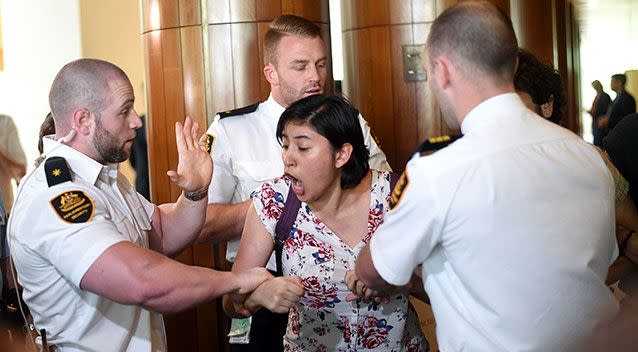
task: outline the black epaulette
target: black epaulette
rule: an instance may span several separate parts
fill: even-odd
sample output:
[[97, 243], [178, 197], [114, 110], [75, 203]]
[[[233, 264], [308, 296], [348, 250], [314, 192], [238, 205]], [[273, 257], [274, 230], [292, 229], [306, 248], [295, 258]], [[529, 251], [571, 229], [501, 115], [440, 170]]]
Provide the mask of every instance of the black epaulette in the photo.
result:
[[54, 156], [46, 159], [44, 168], [45, 170], [48, 186], [51, 187], [58, 184], [72, 180], [70, 171], [67, 164], [65, 159], [62, 157]]
[[218, 113], [221, 119], [232, 116], [235, 116], [242, 115], [254, 112], [257, 108], [259, 104], [260, 103], [256, 103], [251, 105], [239, 108]]
[[454, 136], [444, 135], [446, 136], [434, 137], [429, 139], [423, 142], [416, 151], [418, 153], [422, 155], [427, 155], [446, 147], [463, 136]]

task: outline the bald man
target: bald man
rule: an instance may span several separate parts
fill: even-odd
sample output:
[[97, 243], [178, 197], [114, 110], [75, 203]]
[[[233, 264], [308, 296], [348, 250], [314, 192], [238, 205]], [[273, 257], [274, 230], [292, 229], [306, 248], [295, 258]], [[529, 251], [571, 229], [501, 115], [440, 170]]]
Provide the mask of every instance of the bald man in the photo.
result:
[[198, 126], [189, 118], [175, 126], [179, 162], [176, 171], [168, 171], [168, 177], [184, 191], [175, 203], [156, 206], [145, 200], [117, 170], [117, 164], [129, 158], [132, 141], [141, 122], [133, 107], [134, 99], [133, 89], [125, 73], [115, 65], [101, 60], [81, 59], [65, 65], [57, 75], [50, 90], [49, 101], [55, 125], [55, 134], [43, 137], [44, 161], [21, 183], [8, 231], [11, 251], [20, 282], [24, 289], [23, 297], [31, 311], [37, 331], [45, 330], [47, 340], [61, 351], [166, 351], [164, 324], [160, 313], [180, 311], [230, 292], [249, 292], [270, 276], [265, 269], [238, 274], [185, 265], [168, 258], [178, 254], [197, 237], [205, 220], [207, 193], [213, 166], [202, 140], [197, 141]]
[[438, 101], [448, 126], [463, 131], [462, 138], [430, 156], [414, 156], [393, 193], [391, 209], [369, 245], [363, 249], [357, 261], [355, 274], [348, 274], [347, 284], [359, 295], [407, 284], [414, 269], [421, 264], [424, 287], [429, 295], [437, 324], [437, 340], [441, 351], [571, 351], [601, 322], [611, 317], [617, 310], [617, 304], [604, 282], [607, 270], [618, 254], [614, 232], [614, 203], [612, 178], [599, 154], [576, 135], [538, 116], [527, 108], [516, 93], [513, 82], [518, 46], [510, 20], [490, 3], [465, 1], [446, 9], [432, 24], [427, 43], [427, 68], [430, 88]]

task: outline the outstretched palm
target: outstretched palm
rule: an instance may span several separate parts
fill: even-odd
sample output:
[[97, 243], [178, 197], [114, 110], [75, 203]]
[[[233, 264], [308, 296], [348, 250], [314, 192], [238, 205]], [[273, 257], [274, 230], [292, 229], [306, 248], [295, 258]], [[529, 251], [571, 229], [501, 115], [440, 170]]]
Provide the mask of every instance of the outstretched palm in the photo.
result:
[[205, 145], [206, 135], [202, 135], [198, 140], [199, 128], [198, 123], [194, 122], [190, 117], [186, 117], [184, 124], [177, 122], [175, 126], [176, 140], [178, 155], [178, 162], [177, 171], [169, 170], [167, 174], [173, 182], [179, 186], [182, 190], [192, 192], [204, 189], [208, 187], [212, 178], [213, 168], [212, 160], [206, 149]]

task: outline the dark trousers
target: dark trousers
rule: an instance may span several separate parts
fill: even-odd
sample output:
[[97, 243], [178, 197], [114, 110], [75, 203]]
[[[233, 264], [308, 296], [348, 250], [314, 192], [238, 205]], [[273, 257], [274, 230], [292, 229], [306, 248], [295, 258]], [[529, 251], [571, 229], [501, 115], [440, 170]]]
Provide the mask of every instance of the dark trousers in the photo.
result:
[[253, 315], [250, 334], [250, 344], [231, 344], [230, 351], [235, 352], [283, 352], [283, 337], [285, 333], [288, 320], [288, 314], [281, 314], [273, 313], [265, 308], [261, 308]]

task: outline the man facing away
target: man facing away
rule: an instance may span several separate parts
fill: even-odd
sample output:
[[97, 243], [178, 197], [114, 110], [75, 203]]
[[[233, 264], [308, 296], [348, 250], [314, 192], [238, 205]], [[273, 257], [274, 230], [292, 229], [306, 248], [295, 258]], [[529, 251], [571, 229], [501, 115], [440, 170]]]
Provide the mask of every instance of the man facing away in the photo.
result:
[[599, 127], [604, 128], [608, 131], [610, 131], [626, 116], [636, 112], [636, 105], [634, 97], [626, 91], [625, 87], [626, 83], [626, 75], [622, 74], [614, 74], [611, 78], [611, 89], [616, 93], [616, 97], [612, 102], [608, 109], [605, 117], [599, 119]]
[[176, 123], [176, 137], [179, 159], [177, 170], [166, 173], [183, 191], [175, 203], [156, 206], [145, 200], [117, 170], [117, 164], [126, 160], [130, 154], [132, 141], [141, 122], [133, 107], [134, 95], [129, 79], [119, 67], [105, 61], [81, 58], [64, 66], [54, 80], [48, 96], [57, 134], [44, 137], [44, 161], [22, 180], [9, 224], [9, 242], [20, 282], [24, 289], [23, 296], [31, 311], [37, 331], [44, 328], [48, 342], [62, 351], [166, 351], [164, 324], [160, 313], [178, 312], [230, 292], [248, 292], [270, 276], [265, 269], [235, 275], [206, 268], [187, 266], [171, 259], [197, 238], [205, 218], [208, 188], [212, 172], [212, 164], [202, 140], [196, 140], [198, 126], [188, 117], [183, 125]]
[[569, 131], [541, 118], [527, 108], [515, 92], [513, 77], [516, 67], [517, 43], [510, 20], [489, 2], [466, 1], [448, 8], [433, 22], [427, 42], [427, 65], [430, 88], [438, 101], [449, 126], [462, 129], [464, 137], [431, 156], [412, 158], [394, 192], [394, 208], [388, 212], [384, 223], [358, 258], [355, 275], [349, 273], [348, 284], [359, 296], [370, 290], [387, 290], [389, 285], [405, 285], [417, 265], [422, 264], [424, 286], [430, 298], [437, 323], [437, 338], [441, 351], [572, 351], [600, 323], [613, 316], [619, 307], [604, 282], [607, 270], [618, 254], [614, 231], [614, 203], [612, 178], [602, 159], [593, 147]]
[[[238, 248], [250, 194], [261, 182], [281, 176], [283, 172], [281, 149], [275, 134], [278, 118], [290, 104], [306, 96], [324, 93], [329, 61], [319, 27], [307, 19], [292, 15], [282, 15], [272, 22], [264, 40], [265, 65], [263, 72], [271, 88], [270, 96], [263, 102], [217, 115], [207, 133], [213, 138], [211, 154], [215, 165], [214, 175], [210, 189], [206, 223], [199, 241], [218, 242], [228, 241], [227, 260], [233, 262]], [[235, 351], [277, 351], [283, 348], [282, 340], [288, 315], [273, 314], [263, 309], [254, 314], [249, 345], [233, 345]], [[370, 167], [375, 169], [390, 170], [385, 156], [376, 143], [365, 120], [359, 116], [366, 144], [370, 151]], [[267, 268], [275, 271], [275, 260], [271, 258]]]
[[605, 92], [601, 83], [597, 79], [591, 84], [596, 92], [596, 97], [592, 103], [592, 107], [588, 112], [592, 118], [592, 124], [593, 144], [599, 147], [603, 146], [602, 145], [602, 140], [606, 135], [605, 130], [598, 127], [598, 120], [604, 117], [608, 109], [611, 102], [610, 96]]

